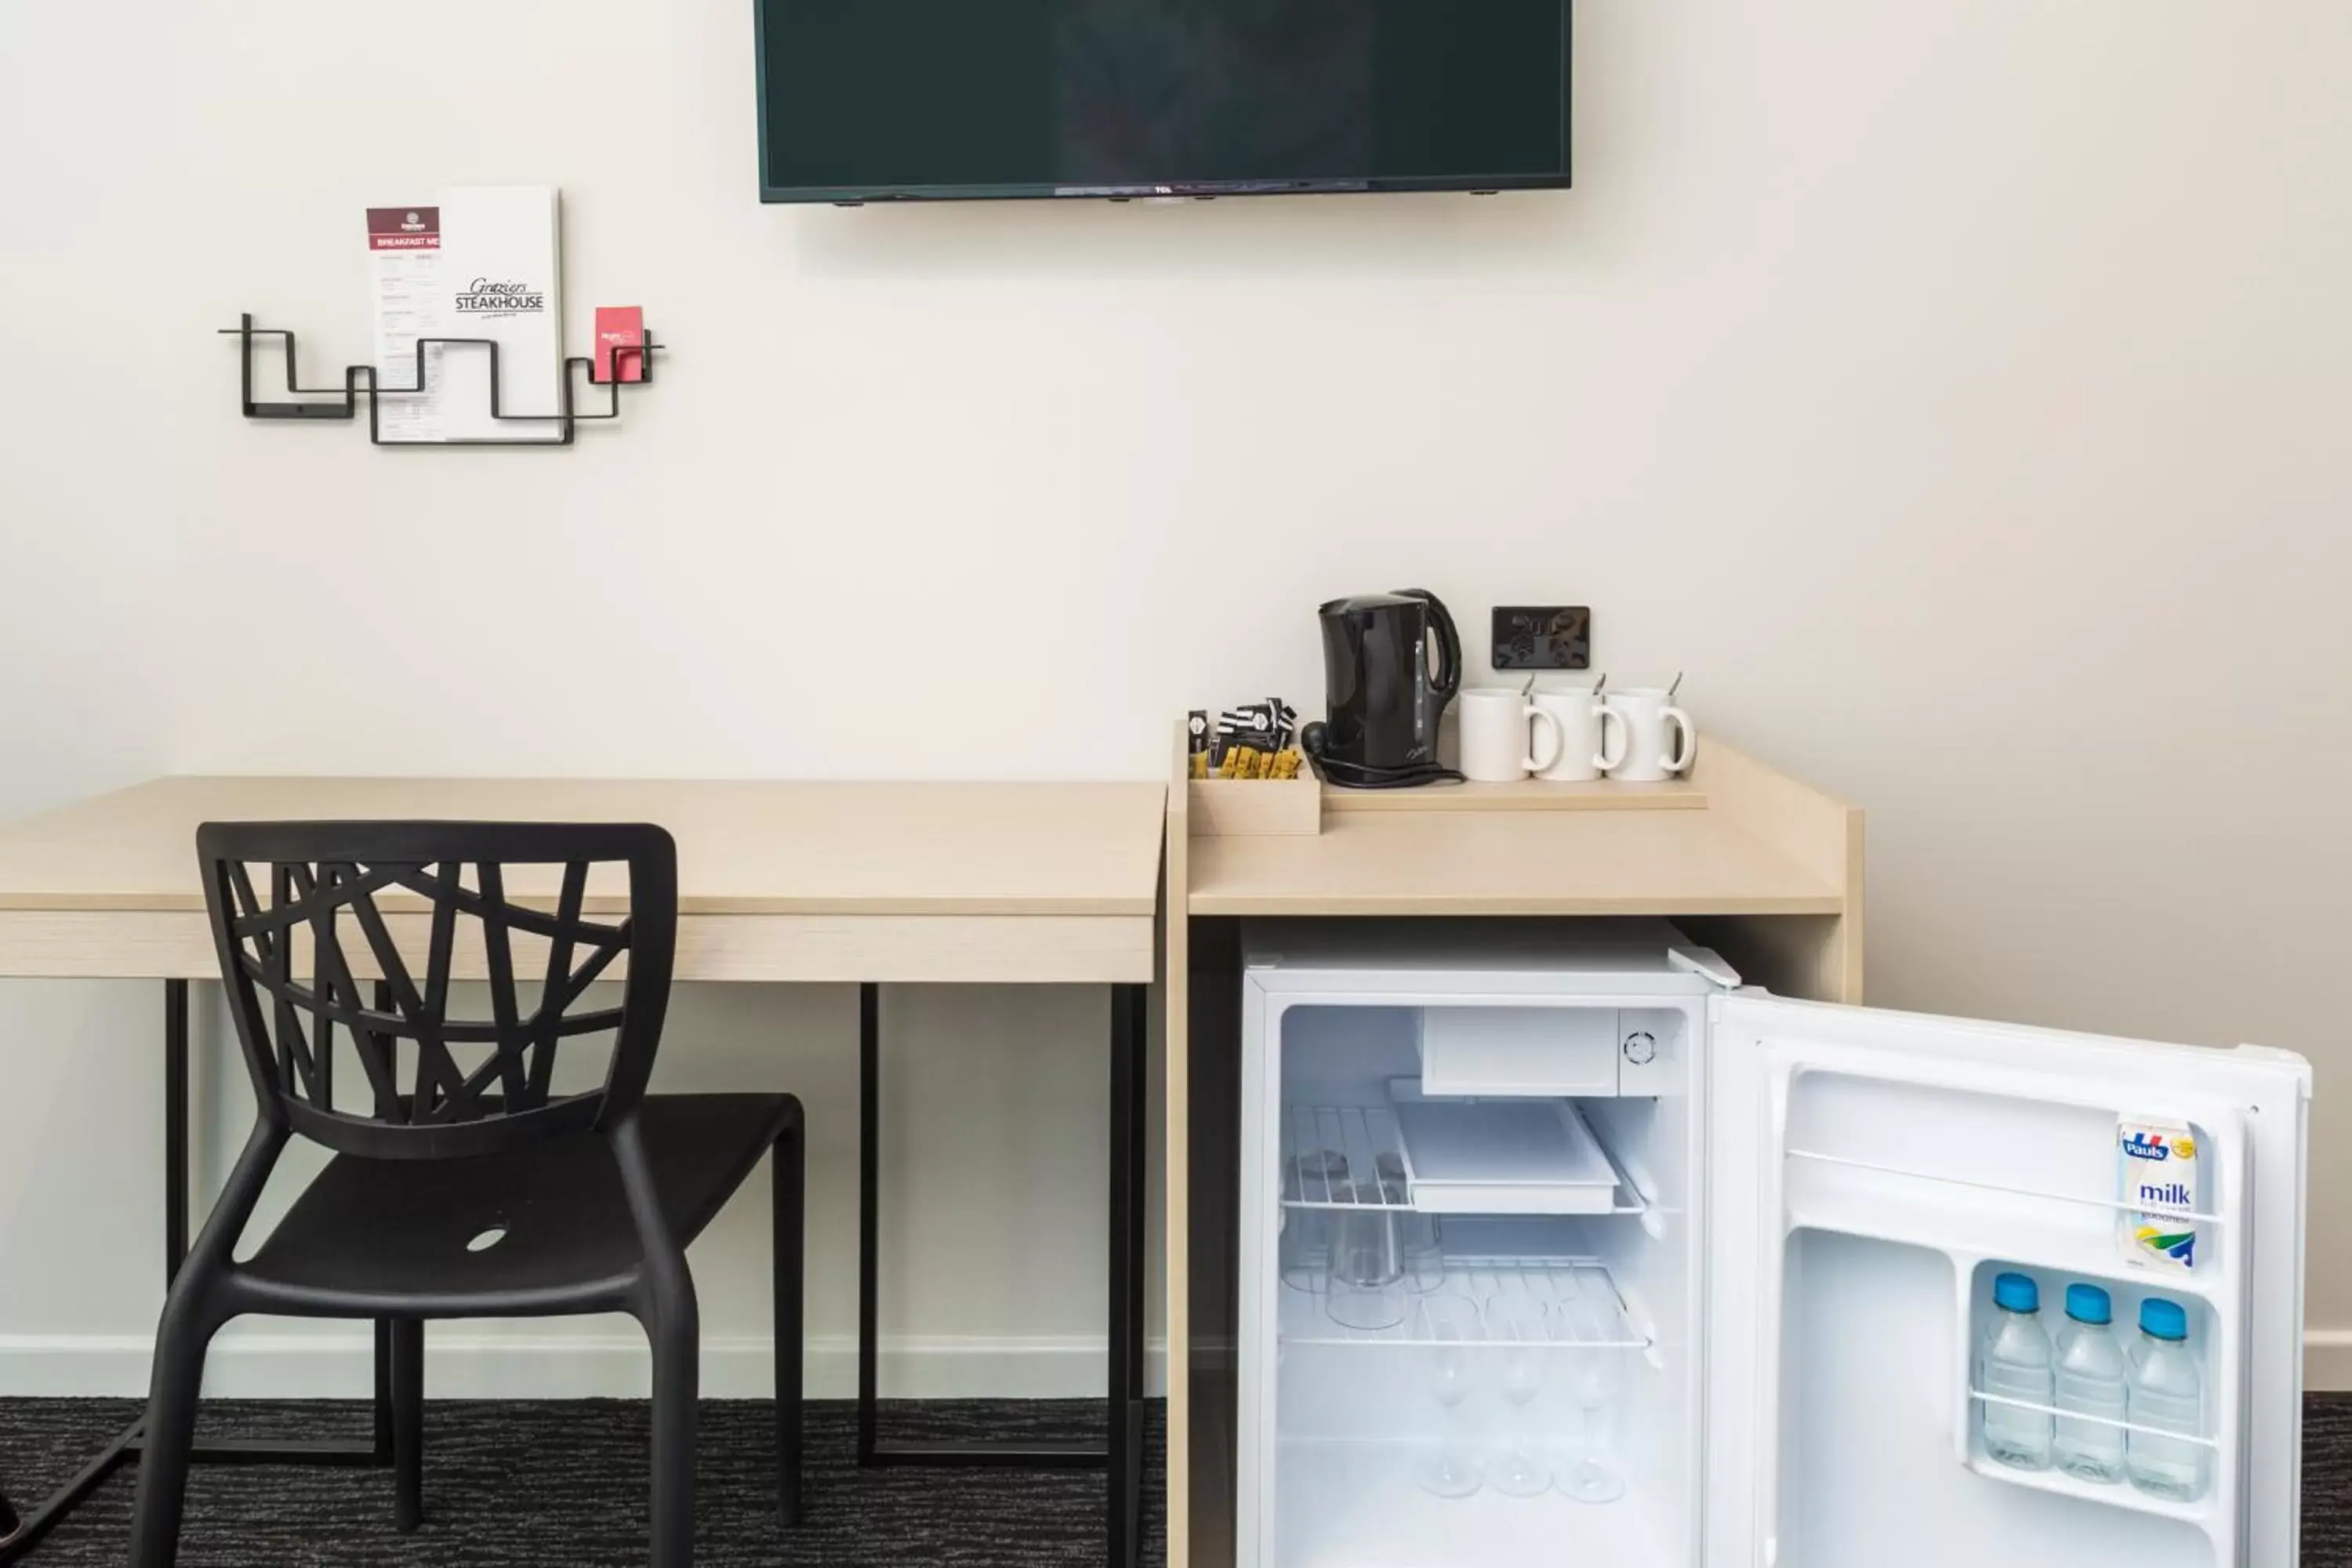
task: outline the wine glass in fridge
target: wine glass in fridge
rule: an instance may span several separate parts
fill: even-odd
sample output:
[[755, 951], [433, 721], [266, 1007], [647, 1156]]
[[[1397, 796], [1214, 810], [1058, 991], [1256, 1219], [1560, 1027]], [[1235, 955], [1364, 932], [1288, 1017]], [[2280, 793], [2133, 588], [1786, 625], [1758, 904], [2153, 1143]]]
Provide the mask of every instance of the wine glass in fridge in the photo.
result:
[[1496, 1348], [1488, 1353], [1498, 1362], [1501, 1393], [1510, 1413], [1505, 1448], [1489, 1464], [1486, 1475], [1497, 1491], [1514, 1498], [1533, 1498], [1549, 1490], [1552, 1483], [1551, 1467], [1538, 1453], [1529, 1430], [1528, 1407], [1541, 1389], [1551, 1336], [1550, 1315], [1545, 1303], [1531, 1292], [1525, 1278], [1506, 1272], [1501, 1288], [1486, 1304], [1487, 1335]]
[[1622, 1306], [1606, 1274], [1597, 1269], [1575, 1268], [1559, 1277], [1560, 1299], [1555, 1309], [1560, 1339], [1575, 1347], [1568, 1352], [1570, 1390], [1580, 1412], [1576, 1441], [1557, 1479], [1561, 1490], [1577, 1500], [1596, 1504], [1612, 1502], [1623, 1495], [1626, 1482], [1612, 1441], [1612, 1415], [1622, 1378], [1625, 1332]]
[[1416, 1463], [1416, 1480], [1423, 1489], [1440, 1498], [1459, 1499], [1474, 1495], [1483, 1484], [1483, 1466], [1463, 1439], [1461, 1407], [1472, 1390], [1474, 1347], [1482, 1335], [1477, 1303], [1452, 1292], [1438, 1292], [1415, 1299], [1411, 1322], [1413, 1338], [1423, 1342], [1428, 1385], [1443, 1412], [1439, 1439]]

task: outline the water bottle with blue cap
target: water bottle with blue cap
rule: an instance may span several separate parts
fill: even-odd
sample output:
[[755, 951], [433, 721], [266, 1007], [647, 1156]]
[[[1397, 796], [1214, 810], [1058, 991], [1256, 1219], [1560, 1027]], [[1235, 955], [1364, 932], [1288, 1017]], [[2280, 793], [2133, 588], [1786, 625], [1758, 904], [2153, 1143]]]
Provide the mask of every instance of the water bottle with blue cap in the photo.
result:
[[2149, 1495], [2179, 1502], [2195, 1501], [2205, 1487], [2205, 1447], [2187, 1439], [2203, 1436], [2202, 1376], [2188, 1343], [2188, 1312], [2179, 1301], [2152, 1296], [2142, 1301], [2139, 1312], [2140, 1339], [2134, 1354], [2127, 1405], [2133, 1430], [2127, 1436], [2127, 1468], [2132, 1484]]
[[2107, 1290], [2095, 1285], [2074, 1282], [2065, 1291], [2066, 1323], [2058, 1336], [2054, 1383], [2057, 1406], [2053, 1456], [2057, 1468], [2079, 1479], [2102, 1484], [2121, 1483], [2126, 1474], [2126, 1429], [2130, 1364], [2112, 1329], [2113, 1302]]
[[1994, 1279], [1994, 1315], [1982, 1345], [1978, 1372], [1979, 1391], [1993, 1397], [1982, 1402], [1984, 1447], [1990, 1458], [2005, 1465], [2034, 1471], [2051, 1467], [2053, 1443], [2053, 1382], [2052, 1344], [2039, 1320], [2039, 1289], [2034, 1279], [2021, 1273], [2003, 1272]]

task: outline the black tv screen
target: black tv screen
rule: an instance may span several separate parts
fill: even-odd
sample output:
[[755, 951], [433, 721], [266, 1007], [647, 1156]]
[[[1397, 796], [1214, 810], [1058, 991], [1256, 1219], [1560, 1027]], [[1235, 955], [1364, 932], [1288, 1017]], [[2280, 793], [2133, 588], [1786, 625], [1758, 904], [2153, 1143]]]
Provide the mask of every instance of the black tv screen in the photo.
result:
[[1289, 192], [1538, 188], [1569, 184], [1570, 0], [756, 0], [762, 199], [782, 202], [846, 202], [977, 197], [1213, 195]]

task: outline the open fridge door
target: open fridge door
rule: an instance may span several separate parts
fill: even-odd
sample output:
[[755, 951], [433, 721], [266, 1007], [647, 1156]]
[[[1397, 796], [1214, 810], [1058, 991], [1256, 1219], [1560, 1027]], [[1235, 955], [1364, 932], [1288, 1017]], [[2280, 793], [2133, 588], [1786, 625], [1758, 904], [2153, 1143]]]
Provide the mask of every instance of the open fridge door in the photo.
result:
[[[2306, 1063], [2287, 1053], [2155, 1046], [2034, 1029], [1785, 1001], [1748, 990], [1710, 1003], [1705, 1558], [1706, 1568], [2071, 1567], [2099, 1561], [2151, 1568], [2273, 1568], [2297, 1560]], [[2011, 1273], [2033, 1281], [2043, 1331], [2057, 1337], [2071, 1285], [2095, 1286], [2112, 1304], [2113, 1332], [2129, 1355], [2142, 1352], [2141, 1306], [2156, 1300], [2158, 1325], [2186, 1325], [2185, 1349], [2202, 1390], [2187, 1403], [2194, 1430], [2145, 1428], [2135, 1403], [2119, 1436], [2167, 1497], [2080, 1461], [2114, 1448], [2117, 1429], [1980, 1367], [1980, 1348], [1998, 1318], [1994, 1280]]]

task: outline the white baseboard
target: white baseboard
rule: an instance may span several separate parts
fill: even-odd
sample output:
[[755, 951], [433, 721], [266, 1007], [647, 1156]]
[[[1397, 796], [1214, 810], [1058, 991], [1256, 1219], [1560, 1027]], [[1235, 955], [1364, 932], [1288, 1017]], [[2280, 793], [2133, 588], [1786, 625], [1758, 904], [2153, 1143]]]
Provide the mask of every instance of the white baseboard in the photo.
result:
[[[539, 1398], [644, 1397], [650, 1375], [644, 1337], [633, 1332], [516, 1335], [463, 1323], [427, 1329], [427, 1397]], [[877, 1358], [884, 1397], [1087, 1398], [1102, 1395], [1107, 1352], [1100, 1338], [947, 1337], [883, 1339]], [[367, 1398], [372, 1387], [372, 1334], [362, 1327], [327, 1332], [229, 1330], [215, 1341], [207, 1360], [205, 1394], [217, 1398]], [[144, 1336], [0, 1335], [0, 1394], [25, 1396], [143, 1396], [147, 1391], [152, 1341]], [[772, 1342], [766, 1336], [704, 1337], [700, 1392], [710, 1398], [767, 1397], [774, 1387]], [[856, 1345], [853, 1337], [836, 1334], [809, 1339], [803, 1374], [811, 1398], [848, 1399], [856, 1393]], [[1155, 1397], [1164, 1390], [1164, 1341], [1147, 1344], [1147, 1388]]]
[[[468, 1325], [437, 1326], [428, 1332], [428, 1396], [500, 1398], [643, 1397], [650, 1367], [642, 1338], [629, 1333], [521, 1336], [487, 1332]], [[986, 1397], [1083, 1398], [1099, 1396], [1105, 1374], [1103, 1342], [1085, 1338], [945, 1336], [883, 1341], [878, 1361], [886, 1397], [929, 1398]], [[331, 1333], [225, 1332], [208, 1357], [206, 1394], [219, 1398], [366, 1397], [371, 1390], [371, 1338], [365, 1331], [340, 1331]], [[147, 1390], [151, 1342], [143, 1336], [0, 1335], [0, 1396], [143, 1396]], [[712, 1398], [765, 1397], [772, 1388], [772, 1344], [765, 1337], [705, 1338], [701, 1363], [702, 1392]], [[811, 1398], [844, 1399], [856, 1394], [855, 1342], [848, 1336], [814, 1336], [808, 1342], [804, 1384]], [[2305, 1333], [2305, 1386], [2312, 1392], [2352, 1392], [2352, 1330], [2314, 1329]], [[1147, 1386], [1156, 1397], [1165, 1390], [1165, 1342], [1155, 1339], [1147, 1345]], [[1192, 1359], [1201, 1371], [1231, 1368], [1230, 1348], [1202, 1343]]]

